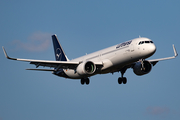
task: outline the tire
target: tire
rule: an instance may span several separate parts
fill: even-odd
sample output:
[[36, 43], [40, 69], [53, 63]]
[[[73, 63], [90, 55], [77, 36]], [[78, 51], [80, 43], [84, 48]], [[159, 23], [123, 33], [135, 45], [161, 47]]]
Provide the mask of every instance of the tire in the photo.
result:
[[86, 79], [86, 84], [88, 85], [90, 82], [89, 78]]
[[80, 81], [83, 86], [85, 82], [85, 79], [81, 79], [81, 81]]
[[127, 78], [125, 76], [123, 79], [123, 84], [126, 84], [127, 82]]
[[122, 84], [123, 81], [121, 77], [118, 78], [118, 83], [121, 84]]

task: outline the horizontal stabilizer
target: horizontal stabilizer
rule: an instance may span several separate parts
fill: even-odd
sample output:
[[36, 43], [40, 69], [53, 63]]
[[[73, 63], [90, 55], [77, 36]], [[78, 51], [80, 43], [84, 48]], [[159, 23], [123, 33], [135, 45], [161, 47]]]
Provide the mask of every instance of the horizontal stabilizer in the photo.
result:
[[56, 71], [52, 69], [25, 69], [27, 70], [31, 70], [42, 71]]

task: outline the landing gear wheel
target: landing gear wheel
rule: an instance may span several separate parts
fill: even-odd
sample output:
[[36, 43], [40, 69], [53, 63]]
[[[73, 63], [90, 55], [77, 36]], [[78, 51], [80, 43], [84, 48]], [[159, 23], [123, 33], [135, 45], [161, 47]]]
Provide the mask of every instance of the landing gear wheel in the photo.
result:
[[89, 78], [82, 78], [80, 82], [81, 82], [82, 86], [83, 85], [86, 83], [87, 86], [90, 82]]
[[87, 78], [86, 80], [86, 84], [87, 86], [90, 82], [89, 78]]
[[118, 83], [121, 84], [123, 83], [121, 82], [123, 82], [121, 77], [118, 78]]
[[126, 84], [127, 82], [127, 78], [125, 77], [121, 78], [123, 79], [123, 84]]
[[81, 81], [80, 81], [83, 86], [85, 82], [85, 79], [81, 79]]
[[127, 79], [128, 78], [124, 77], [123, 76], [127, 69], [127, 67], [125, 67], [120, 70], [121, 74], [121, 77], [118, 78], [118, 83], [120, 84], [124, 83], [122, 84], [125, 84], [127, 83]]

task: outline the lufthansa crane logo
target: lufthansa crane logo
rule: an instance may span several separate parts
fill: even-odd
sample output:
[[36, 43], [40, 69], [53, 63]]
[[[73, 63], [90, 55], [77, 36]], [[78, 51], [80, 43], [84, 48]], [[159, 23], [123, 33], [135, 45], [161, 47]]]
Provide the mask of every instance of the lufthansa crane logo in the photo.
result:
[[57, 59], [61, 59], [62, 55], [62, 52], [60, 48], [57, 48], [56, 51], [56, 57]]

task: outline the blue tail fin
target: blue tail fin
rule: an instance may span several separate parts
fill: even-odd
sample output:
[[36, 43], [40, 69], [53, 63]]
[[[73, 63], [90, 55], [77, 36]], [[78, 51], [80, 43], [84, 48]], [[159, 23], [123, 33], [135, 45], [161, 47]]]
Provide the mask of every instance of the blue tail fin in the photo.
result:
[[52, 35], [52, 39], [54, 48], [54, 50], [56, 61], [67, 61], [68, 60], [59, 42], [56, 35]]

